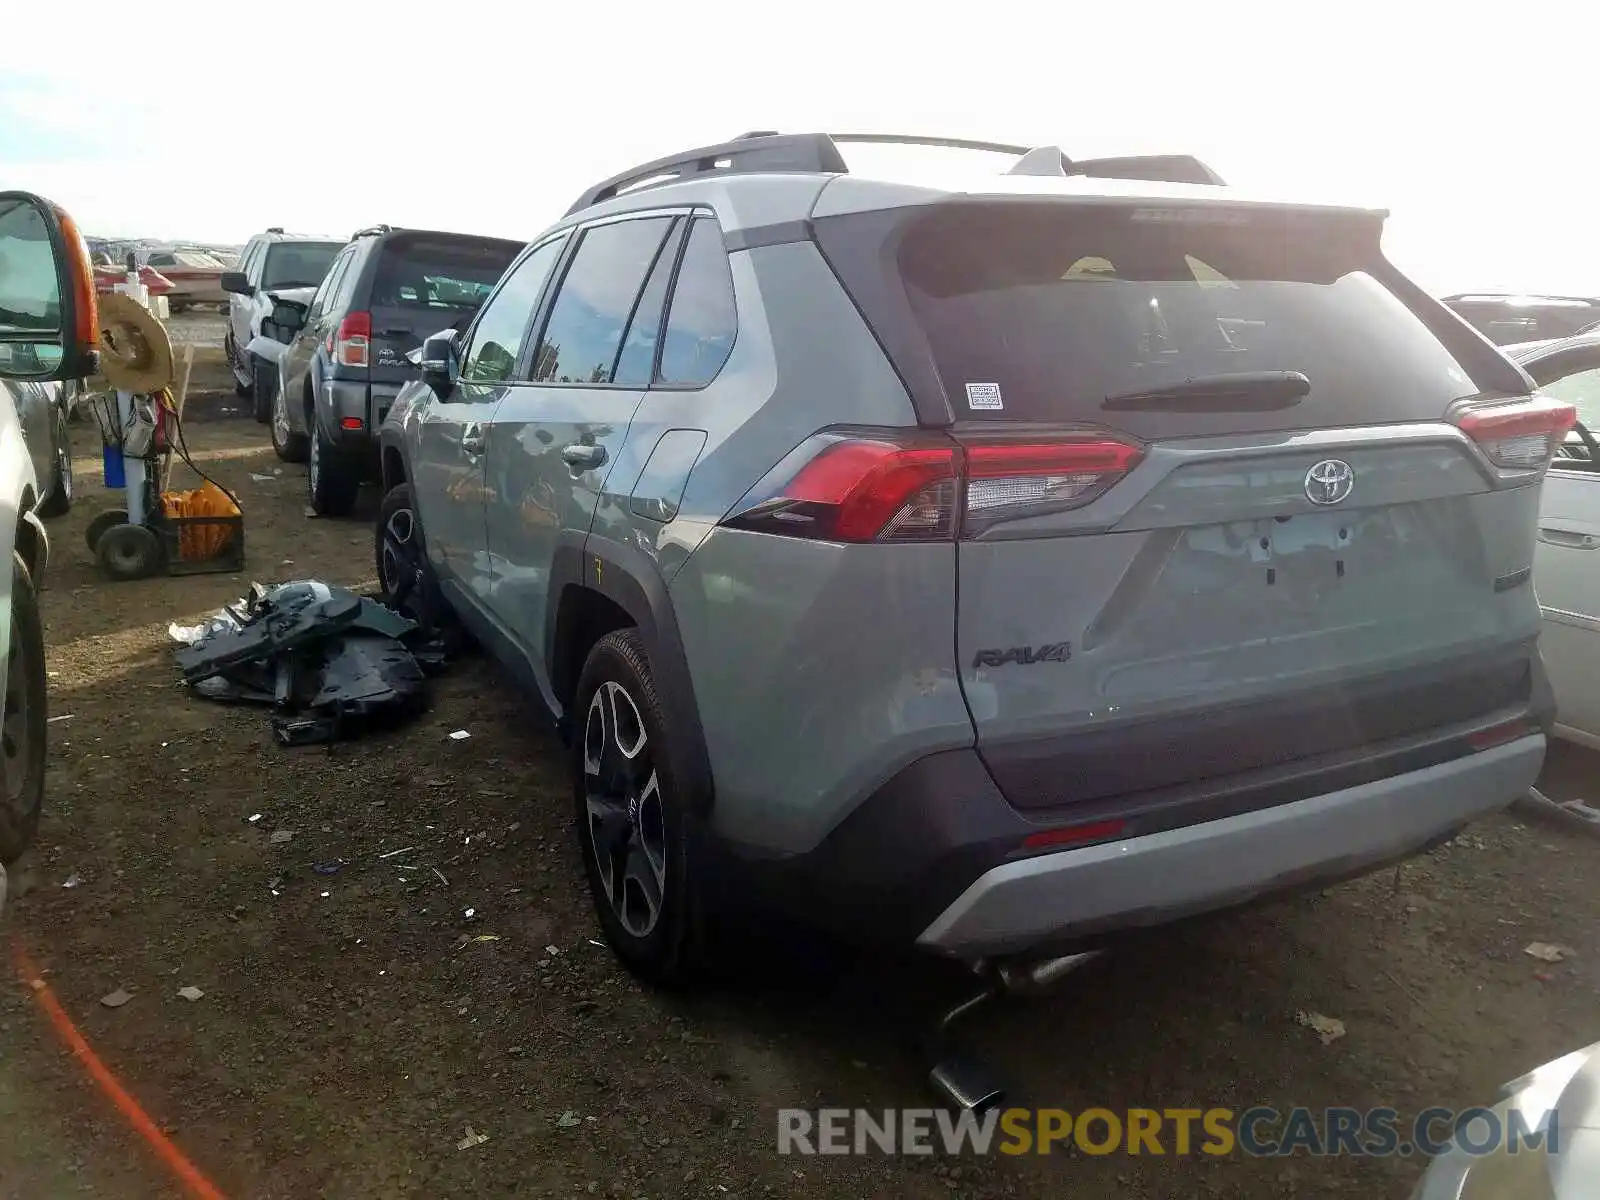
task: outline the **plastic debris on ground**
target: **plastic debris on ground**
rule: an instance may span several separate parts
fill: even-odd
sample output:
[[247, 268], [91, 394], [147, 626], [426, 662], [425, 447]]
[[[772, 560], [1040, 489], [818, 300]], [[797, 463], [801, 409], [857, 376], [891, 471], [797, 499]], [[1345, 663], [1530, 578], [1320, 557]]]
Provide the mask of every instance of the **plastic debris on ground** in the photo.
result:
[[1311, 1029], [1318, 1034], [1324, 1046], [1346, 1035], [1345, 1023], [1338, 1019], [1314, 1012], [1299, 1011], [1294, 1015], [1298, 1023]]
[[195, 1002], [199, 1000], [204, 996], [204, 992], [199, 988], [191, 986], [185, 986], [177, 991], [178, 996], [190, 1002]]
[[465, 1130], [465, 1136], [457, 1144], [457, 1150], [464, 1151], [479, 1146], [489, 1141], [488, 1135], [475, 1132], [470, 1125]]
[[82, 878], [78, 873], [74, 872], [63, 882], [61, 886], [67, 889], [71, 889], [79, 887], [83, 882]]
[[129, 1002], [134, 997], [125, 990], [119, 989], [101, 998], [100, 1004], [108, 1008], [120, 1008]]
[[1524, 948], [1524, 954], [1548, 963], [1557, 963], [1576, 956], [1572, 949], [1563, 945], [1540, 942], [1535, 941]]
[[442, 670], [453, 647], [448, 637], [425, 623], [349, 590], [315, 580], [301, 580], [271, 586], [253, 585], [249, 594], [195, 626], [169, 625], [169, 636], [180, 645], [175, 656], [185, 682], [198, 694], [221, 703], [253, 703], [271, 707], [275, 738], [283, 745], [329, 743], [356, 736], [375, 726], [402, 723], [426, 707], [425, 678]]

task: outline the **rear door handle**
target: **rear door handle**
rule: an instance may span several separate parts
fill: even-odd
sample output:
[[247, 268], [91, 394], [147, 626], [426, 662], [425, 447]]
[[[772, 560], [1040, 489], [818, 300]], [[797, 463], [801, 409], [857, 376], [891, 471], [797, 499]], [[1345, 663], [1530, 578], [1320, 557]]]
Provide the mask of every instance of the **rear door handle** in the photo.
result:
[[460, 445], [463, 452], [470, 456], [477, 456], [483, 454], [485, 445], [484, 438], [480, 425], [466, 425], [461, 438]]
[[1584, 550], [1600, 549], [1600, 537], [1574, 529], [1545, 525], [1539, 527], [1538, 536], [1540, 541], [1556, 546]]
[[581, 443], [566, 446], [562, 451], [562, 458], [569, 466], [586, 470], [597, 468], [605, 462], [608, 453], [603, 445]]

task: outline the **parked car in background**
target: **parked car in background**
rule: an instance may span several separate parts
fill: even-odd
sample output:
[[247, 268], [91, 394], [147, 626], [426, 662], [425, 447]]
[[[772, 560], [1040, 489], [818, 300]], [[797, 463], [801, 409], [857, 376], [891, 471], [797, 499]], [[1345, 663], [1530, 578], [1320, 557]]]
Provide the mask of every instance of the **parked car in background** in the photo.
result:
[[22, 437], [34, 469], [37, 490], [35, 511], [43, 518], [62, 516], [70, 510], [74, 497], [74, 482], [69, 422], [77, 381], [31, 381], [15, 380], [0, 385], [10, 391]]
[[1544, 339], [1568, 337], [1600, 318], [1600, 298], [1496, 293], [1472, 293], [1447, 296], [1442, 302], [1471, 324], [1497, 345], [1506, 345]]
[[[275, 296], [292, 300], [308, 300], [325, 277], [332, 262], [346, 243], [337, 239], [287, 234], [277, 227], [251, 238], [241, 255], [238, 270], [224, 272], [219, 284], [229, 296], [228, 327], [224, 334], [224, 350], [240, 396], [253, 399], [254, 416], [263, 423], [269, 416], [274, 364], [251, 358], [246, 349], [261, 332], [262, 320], [272, 314]], [[267, 385], [257, 390], [257, 377], [268, 379]]]
[[303, 324], [286, 347], [265, 337], [251, 346], [257, 357], [277, 356], [276, 393], [271, 406], [272, 441], [279, 456], [288, 461], [309, 461], [310, 504], [319, 515], [340, 516], [352, 510], [362, 481], [377, 478], [377, 431], [400, 388], [418, 373], [407, 357], [431, 334], [471, 319], [524, 243], [495, 238], [378, 225], [355, 233], [310, 301]]
[[[102, 263], [93, 266], [93, 277], [96, 291], [102, 294], [111, 293], [126, 280], [128, 269], [125, 263]], [[152, 265], [137, 266], [138, 281], [154, 296], [169, 295], [174, 289], [174, 284]]]
[[1553, 461], [1542, 491], [1533, 576], [1545, 624], [1541, 645], [1557, 703], [1555, 733], [1568, 739], [1600, 749], [1600, 440], [1600, 336], [1600, 332], [1573, 337], [1504, 347], [1507, 354], [1524, 368], [1545, 394], [1575, 407], [1579, 418]]
[[[1598, 1043], [1559, 1057], [1501, 1086], [1491, 1106], [1466, 1110], [1464, 1125], [1430, 1131], [1444, 1149], [1431, 1159], [1410, 1200], [1589, 1200], [1595, 1192], [1595, 1152], [1600, 1150], [1600, 1047]], [[1424, 1147], [1431, 1153], [1440, 1147]]]
[[221, 287], [221, 276], [230, 268], [207, 251], [189, 248], [150, 251], [145, 260], [145, 265], [157, 269], [173, 286], [167, 294], [171, 311], [177, 313], [201, 305], [227, 307], [228, 296]]
[[545, 706], [569, 739], [575, 830], [601, 926], [620, 957], [646, 979], [677, 979], [707, 952], [718, 911], [766, 904], [849, 935], [992, 967], [1372, 869], [1429, 847], [1523, 793], [1540, 771], [1552, 706], [1537, 647], [1541, 616], [1530, 581], [1540, 482], [1573, 417], [1382, 257], [1382, 212], [1273, 202], [1232, 191], [1192, 157], [1070, 161], [1058, 149], [1014, 147], [1011, 171], [952, 191], [851, 176], [831, 137], [753, 135], [641, 166], [594, 186], [514, 263], [463, 336], [430, 338], [385, 424], [375, 563], [387, 594], [445, 603]]

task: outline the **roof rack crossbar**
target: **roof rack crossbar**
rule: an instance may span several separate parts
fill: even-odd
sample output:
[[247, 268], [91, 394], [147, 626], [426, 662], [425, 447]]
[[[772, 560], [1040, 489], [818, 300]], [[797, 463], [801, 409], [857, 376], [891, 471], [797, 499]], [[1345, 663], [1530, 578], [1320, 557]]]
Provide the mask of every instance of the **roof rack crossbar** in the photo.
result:
[[1018, 156], [1009, 174], [1070, 176], [1074, 175], [1177, 183], [1223, 185], [1224, 179], [1192, 155], [1145, 155], [1071, 161], [1058, 147], [1033, 147], [980, 140], [904, 134], [817, 133], [785, 134], [763, 130], [746, 133], [728, 142], [687, 151], [634, 167], [588, 188], [567, 211], [566, 216], [632, 190], [679, 181], [697, 175], [717, 173], [849, 173], [837, 144], [894, 144], [990, 152]]

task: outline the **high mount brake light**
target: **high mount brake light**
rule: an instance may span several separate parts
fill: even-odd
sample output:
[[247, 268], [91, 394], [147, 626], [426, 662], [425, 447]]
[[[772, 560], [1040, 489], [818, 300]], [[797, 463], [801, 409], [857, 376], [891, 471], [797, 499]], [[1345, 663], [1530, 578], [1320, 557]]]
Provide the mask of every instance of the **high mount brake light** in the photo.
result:
[[1481, 449], [1495, 466], [1516, 470], [1539, 470], [1547, 466], [1568, 433], [1577, 423], [1578, 414], [1575, 406], [1541, 395], [1536, 395], [1526, 400], [1464, 409], [1455, 417], [1455, 422]]
[[780, 464], [725, 523], [736, 527], [811, 539], [850, 542], [945, 542], [999, 520], [1080, 507], [1098, 497], [1136, 465], [1144, 453], [1138, 446], [1108, 438], [1072, 438], [1048, 442], [976, 442], [969, 444], [908, 444], [889, 437], [822, 435], [811, 440]]

